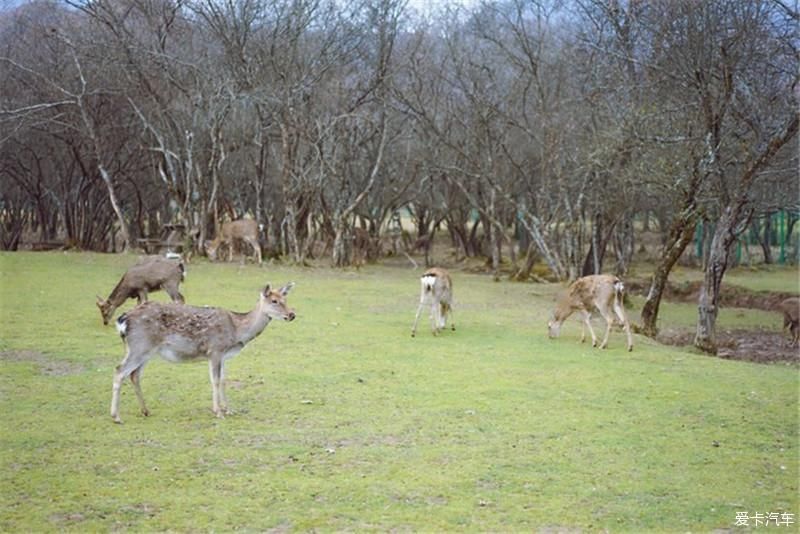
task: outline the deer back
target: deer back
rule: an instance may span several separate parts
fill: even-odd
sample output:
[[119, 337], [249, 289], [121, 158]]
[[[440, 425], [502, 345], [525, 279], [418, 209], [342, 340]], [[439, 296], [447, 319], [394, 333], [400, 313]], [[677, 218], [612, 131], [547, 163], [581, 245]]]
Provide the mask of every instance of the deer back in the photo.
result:
[[156, 351], [170, 361], [183, 361], [228, 351], [236, 345], [236, 331], [232, 312], [223, 309], [190, 306], [172, 303], [160, 303], [151, 301], [143, 304], [120, 316], [117, 321], [117, 328], [128, 346], [147, 352]]
[[242, 220], [230, 221], [223, 224], [221, 230], [221, 234], [225, 240], [252, 238], [258, 239], [258, 224], [255, 220], [249, 219], [240, 219]]

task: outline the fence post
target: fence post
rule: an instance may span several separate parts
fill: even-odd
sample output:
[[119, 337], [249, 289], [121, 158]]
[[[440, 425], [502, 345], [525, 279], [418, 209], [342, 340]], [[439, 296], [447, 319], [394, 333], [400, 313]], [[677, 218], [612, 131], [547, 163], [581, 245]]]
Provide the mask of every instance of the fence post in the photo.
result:
[[697, 224], [695, 233], [696, 249], [696, 256], [698, 259], [702, 259], [703, 253], [703, 221], [699, 220]]
[[780, 253], [778, 262], [781, 264], [786, 264], [786, 222], [787, 224], [785, 210], [779, 211], [778, 220], [778, 236], [780, 244]]

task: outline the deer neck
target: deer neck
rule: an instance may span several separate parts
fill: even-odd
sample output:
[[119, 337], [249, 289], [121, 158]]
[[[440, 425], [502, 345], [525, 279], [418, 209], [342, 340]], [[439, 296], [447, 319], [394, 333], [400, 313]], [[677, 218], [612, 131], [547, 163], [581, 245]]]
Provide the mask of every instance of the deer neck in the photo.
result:
[[573, 310], [570, 303], [568, 299], [563, 299], [558, 302], [556, 307], [554, 311], [554, 320], [561, 322], [565, 320], [572, 314]]
[[234, 315], [234, 321], [236, 325], [236, 332], [237, 342], [244, 345], [256, 337], [264, 330], [271, 320], [262, 308], [261, 301], [254, 309], [247, 313]]
[[106, 303], [111, 305], [118, 306], [125, 302], [128, 297], [130, 290], [128, 286], [127, 281], [123, 277], [114, 288], [107, 299], [106, 298]]

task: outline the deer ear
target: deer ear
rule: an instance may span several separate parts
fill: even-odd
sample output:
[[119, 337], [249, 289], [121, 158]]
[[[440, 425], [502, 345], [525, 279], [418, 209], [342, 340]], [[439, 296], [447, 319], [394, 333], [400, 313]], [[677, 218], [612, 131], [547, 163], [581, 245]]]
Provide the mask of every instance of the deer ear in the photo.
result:
[[293, 282], [291, 282], [279, 290], [282, 296], [286, 296], [289, 292], [294, 286], [296, 284]]
[[262, 293], [265, 297], [269, 295], [271, 288], [270, 284], [268, 284], [263, 288]]
[[96, 303], [99, 307], [100, 306], [104, 303], [104, 300], [98, 295], [96, 295]]

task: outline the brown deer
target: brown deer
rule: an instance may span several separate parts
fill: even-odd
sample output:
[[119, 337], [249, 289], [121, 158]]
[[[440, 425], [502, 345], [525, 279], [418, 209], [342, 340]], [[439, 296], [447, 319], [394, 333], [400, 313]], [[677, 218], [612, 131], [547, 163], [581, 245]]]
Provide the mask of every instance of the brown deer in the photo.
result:
[[206, 249], [210, 259], [216, 260], [219, 247], [224, 244], [227, 248], [228, 252], [228, 261], [232, 261], [233, 255], [233, 247], [235, 242], [243, 241], [250, 245], [253, 249], [259, 264], [262, 264], [262, 256], [259, 241], [259, 225], [255, 220], [249, 219], [242, 219], [223, 223], [220, 230], [215, 239], [206, 244]]
[[800, 298], [795, 297], [791, 297], [782, 301], [779, 307], [783, 314], [784, 320], [783, 327], [784, 331], [788, 326], [792, 337], [790, 344], [790, 346], [794, 347], [798, 346], [800, 337]]
[[[596, 308], [607, 323], [605, 335], [600, 347], [606, 349], [611, 328], [615, 315], [622, 324], [627, 337], [627, 351], [633, 351], [633, 343], [629, 323], [623, 307], [624, 285], [618, 277], [611, 275], [590, 275], [578, 279], [569, 286], [566, 294], [559, 299], [548, 325], [550, 338], [558, 338], [561, 326], [566, 319], [575, 312], [580, 312], [583, 320], [583, 325], [588, 328], [591, 334], [593, 347], [597, 347], [597, 340], [590, 321], [592, 311]], [[582, 327], [581, 343], [585, 341], [585, 328]]]
[[420, 300], [412, 330], [412, 337], [415, 337], [418, 321], [423, 308], [427, 305], [431, 307], [431, 325], [433, 334], [436, 335], [445, 328], [448, 314], [451, 318], [451, 329], [455, 331], [452, 309], [452, 281], [448, 272], [441, 268], [430, 268], [421, 276], [421, 291]]
[[381, 255], [381, 245], [380, 238], [376, 238], [370, 235], [369, 231], [360, 227], [353, 227], [353, 262], [358, 266], [365, 264], [368, 260], [373, 260]]
[[117, 328], [126, 345], [126, 356], [116, 370], [113, 381], [111, 416], [116, 423], [121, 423], [119, 412], [119, 398], [121, 386], [126, 377], [130, 377], [143, 415], [149, 415], [142, 393], [140, 383], [144, 365], [157, 353], [170, 362], [183, 362], [201, 358], [208, 359], [212, 391], [212, 410], [216, 416], [222, 418], [228, 412], [224, 388], [224, 362], [239, 353], [245, 345], [260, 334], [273, 318], [292, 322], [295, 318], [295, 312], [287, 306], [286, 297], [294, 282], [278, 290], [271, 290], [269, 284], [262, 290], [255, 308], [247, 313], [239, 313], [219, 308], [197, 307], [179, 304], [146, 303], [119, 317], [117, 321]]
[[185, 298], [179, 291], [179, 286], [185, 277], [185, 268], [182, 260], [176, 260], [158, 256], [148, 256], [143, 259], [127, 270], [107, 299], [103, 300], [98, 295], [96, 304], [100, 310], [104, 325], [107, 325], [115, 310], [129, 298], [136, 298], [139, 304], [148, 300], [148, 292], [162, 289], [167, 292], [173, 301], [183, 303]]

